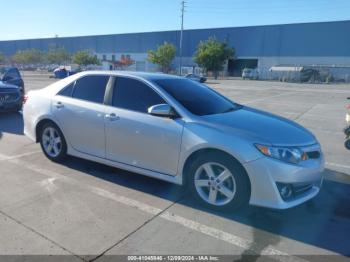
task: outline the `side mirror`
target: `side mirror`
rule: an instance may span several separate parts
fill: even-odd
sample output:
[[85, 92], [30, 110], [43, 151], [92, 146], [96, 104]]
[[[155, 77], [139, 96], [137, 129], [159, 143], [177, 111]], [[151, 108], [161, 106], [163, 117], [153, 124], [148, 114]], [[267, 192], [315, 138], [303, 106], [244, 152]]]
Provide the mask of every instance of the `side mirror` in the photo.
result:
[[162, 117], [167, 117], [171, 118], [176, 117], [176, 114], [174, 110], [170, 105], [166, 104], [157, 104], [159, 105], [150, 106], [152, 107], [148, 108], [148, 112], [150, 115]]

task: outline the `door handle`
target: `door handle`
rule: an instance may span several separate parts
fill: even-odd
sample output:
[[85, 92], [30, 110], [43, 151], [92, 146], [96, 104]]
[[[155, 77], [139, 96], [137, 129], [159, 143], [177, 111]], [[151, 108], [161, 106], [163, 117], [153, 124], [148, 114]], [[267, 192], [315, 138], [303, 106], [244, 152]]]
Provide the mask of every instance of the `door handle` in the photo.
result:
[[63, 106], [62, 102], [57, 102], [55, 106], [57, 106], [55, 107], [59, 109], [64, 108], [64, 104]]
[[106, 119], [108, 119], [110, 121], [115, 121], [120, 120], [120, 117], [113, 113], [112, 114], [108, 114], [106, 115]]

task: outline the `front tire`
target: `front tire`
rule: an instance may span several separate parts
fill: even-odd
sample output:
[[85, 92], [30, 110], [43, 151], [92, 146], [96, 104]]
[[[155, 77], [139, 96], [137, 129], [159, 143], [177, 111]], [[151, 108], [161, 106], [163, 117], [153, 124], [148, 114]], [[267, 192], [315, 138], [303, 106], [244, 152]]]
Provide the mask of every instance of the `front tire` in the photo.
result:
[[250, 197], [250, 182], [245, 170], [238, 161], [226, 154], [219, 152], [212, 152], [200, 156], [193, 161], [190, 165], [188, 175], [188, 185], [191, 192], [195, 199], [202, 205], [211, 209], [222, 211], [231, 211], [236, 210], [248, 204]]
[[345, 148], [349, 150], [350, 150], [350, 138], [346, 140], [344, 144]]
[[62, 133], [60, 129], [54, 124], [50, 122], [45, 124], [44, 124], [41, 130], [40, 135], [40, 141], [41, 147], [46, 157], [55, 162], [61, 162], [66, 158], [67, 152], [67, 147], [66, 142]]

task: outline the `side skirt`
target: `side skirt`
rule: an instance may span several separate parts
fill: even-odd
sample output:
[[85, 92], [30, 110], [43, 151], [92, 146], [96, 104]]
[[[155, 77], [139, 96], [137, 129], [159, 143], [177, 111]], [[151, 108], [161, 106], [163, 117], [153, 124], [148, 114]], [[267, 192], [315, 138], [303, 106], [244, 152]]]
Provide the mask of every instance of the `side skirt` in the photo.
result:
[[183, 185], [183, 180], [182, 175], [173, 176], [160, 173], [140, 168], [134, 166], [112, 161], [105, 159], [85, 154], [75, 150], [69, 146], [68, 145], [68, 149], [67, 154], [73, 156], [106, 165], [121, 169], [140, 174], [146, 176], [158, 179], [179, 185]]

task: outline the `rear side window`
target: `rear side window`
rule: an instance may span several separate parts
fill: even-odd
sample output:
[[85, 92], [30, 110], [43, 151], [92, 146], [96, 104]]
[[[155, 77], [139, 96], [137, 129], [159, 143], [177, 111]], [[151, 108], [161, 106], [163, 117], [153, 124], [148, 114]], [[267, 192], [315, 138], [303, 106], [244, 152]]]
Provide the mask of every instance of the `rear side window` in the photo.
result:
[[73, 92], [73, 87], [74, 89], [75, 82], [72, 83], [61, 90], [58, 94], [58, 95], [62, 96], [71, 97]]
[[162, 104], [166, 103], [152, 88], [140, 81], [135, 79], [118, 77], [113, 91], [113, 95], [112, 106], [116, 107], [143, 113], [147, 113], [149, 107], [159, 104]]
[[105, 94], [106, 88], [109, 78], [108, 76], [99, 76], [95, 75], [97, 76], [88, 76], [78, 79], [75, 84], [73, 93], [72, 97], [75, 98], [91, 102], [98, 103], [103, 103]]

